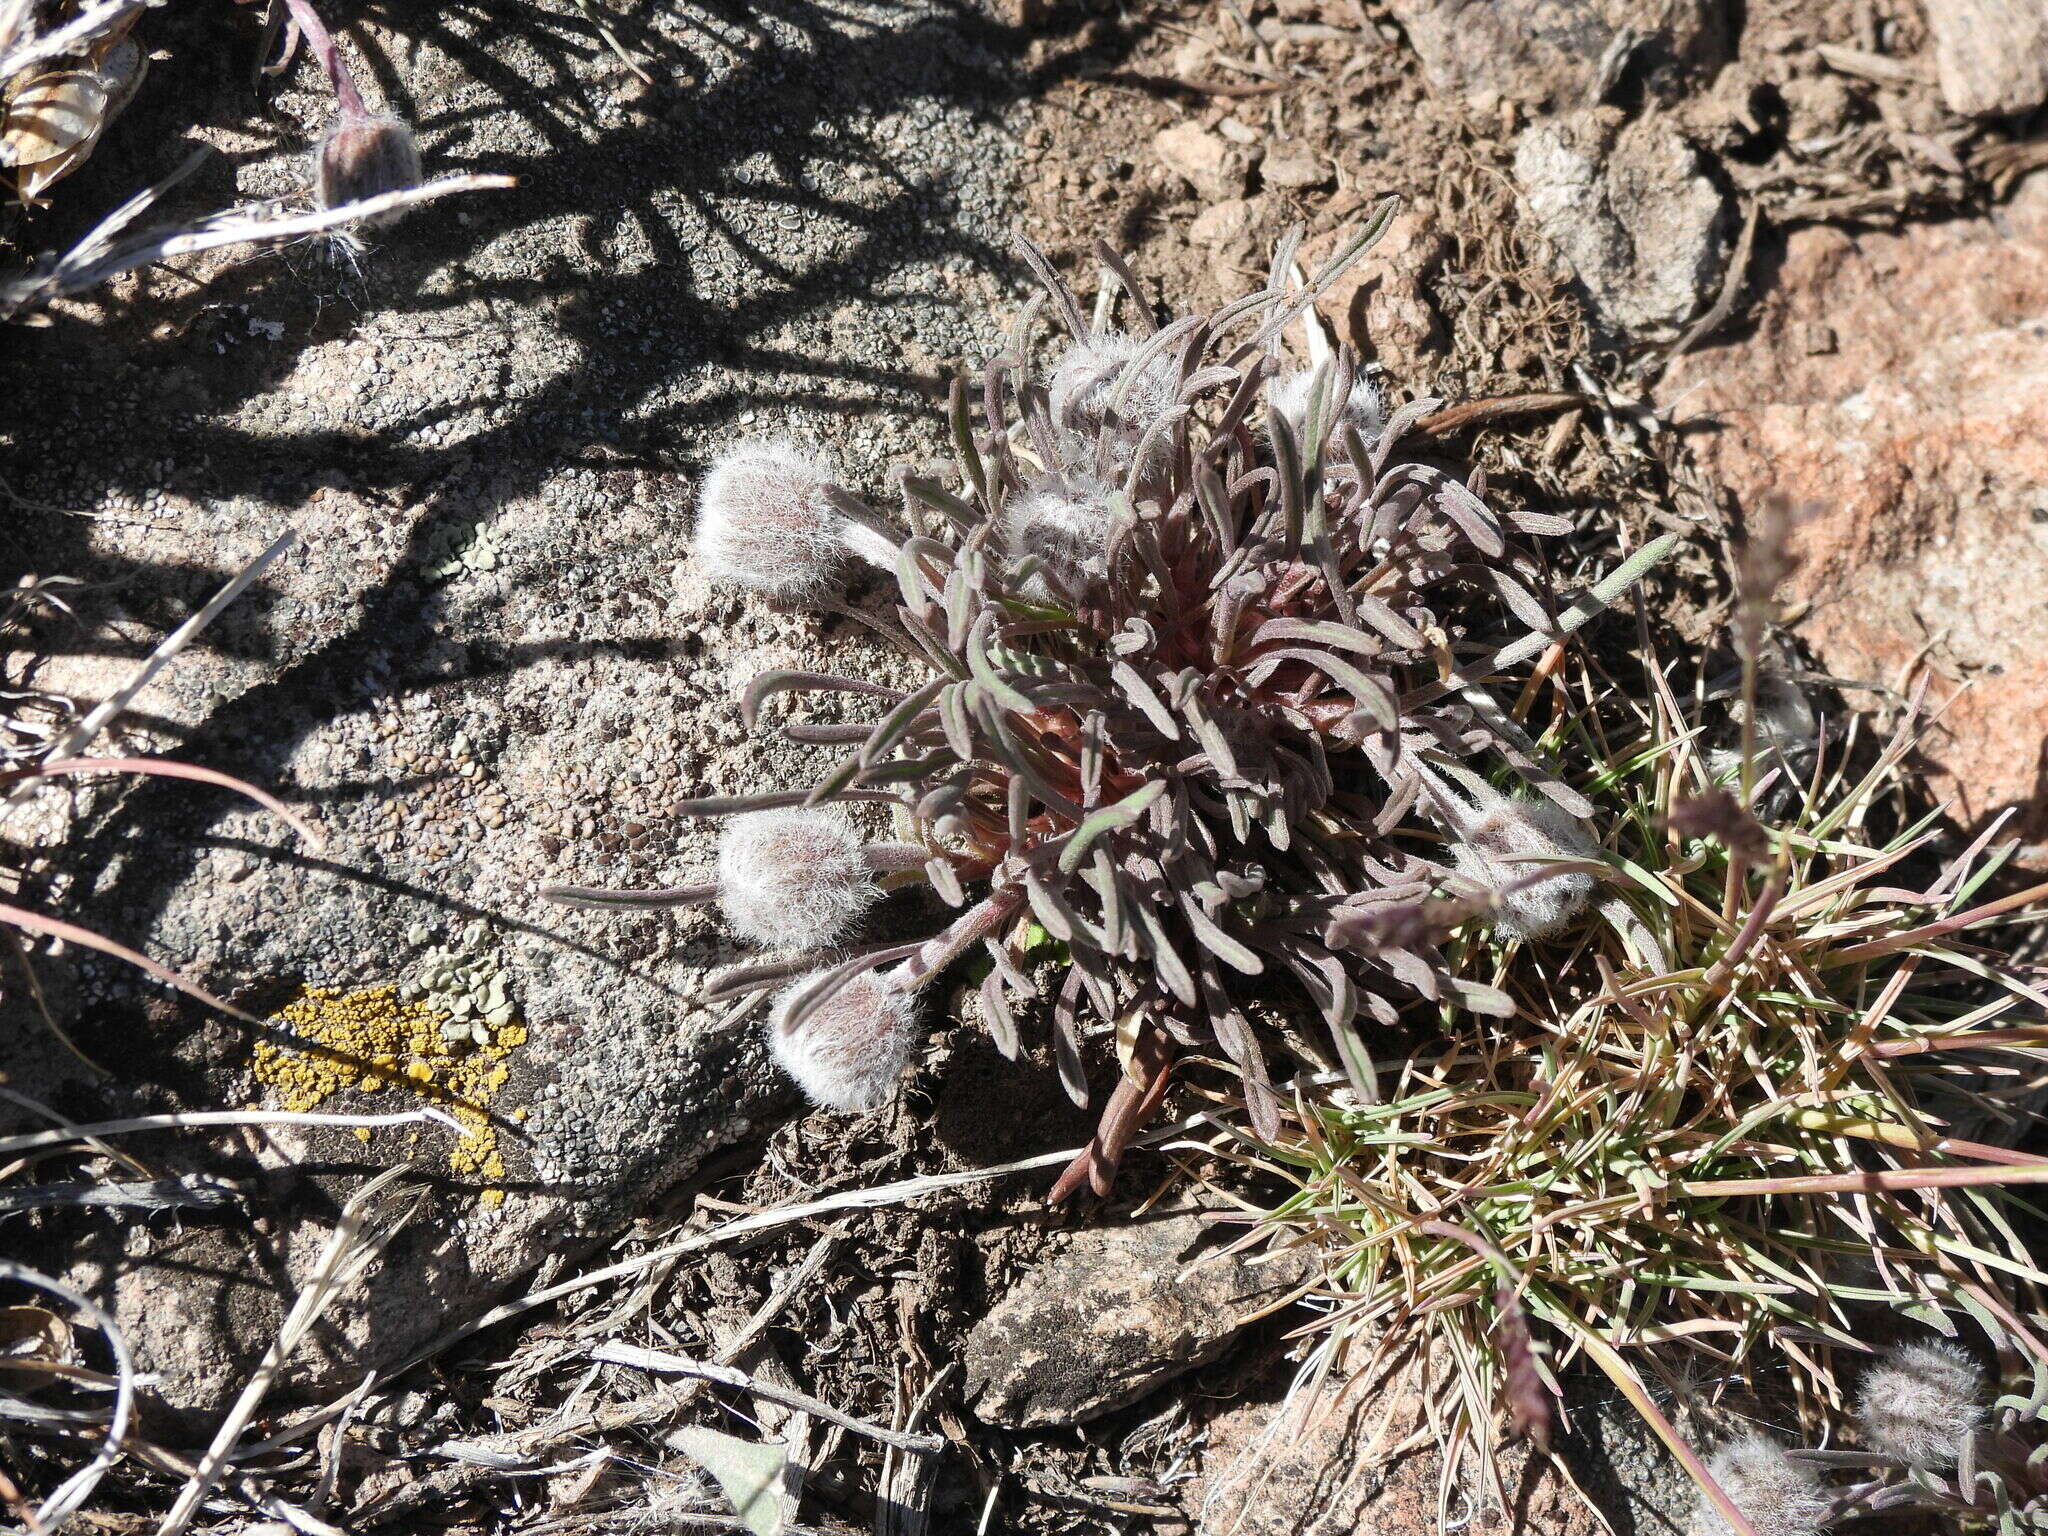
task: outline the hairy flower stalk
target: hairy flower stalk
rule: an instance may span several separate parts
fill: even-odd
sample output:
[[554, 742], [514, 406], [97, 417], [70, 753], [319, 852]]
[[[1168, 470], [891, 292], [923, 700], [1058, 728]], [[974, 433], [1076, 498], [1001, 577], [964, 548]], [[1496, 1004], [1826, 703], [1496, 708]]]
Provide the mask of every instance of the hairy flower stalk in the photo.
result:
[[824, 1000], [799, 1016], [794, 1006], [814, 983], [810, 978], [793, 983], [778, 999], [771, 1015], [770, 1040], [774, 1057], [815, 1104], [839, 1111], [866, 1111], [886, 1103], [913, 1054], [918, 1040], [913, 999], [870, 971], [853, 977]]
[[[1345, 389], [1332, 376], [1324, 387], [1321, 418], [1326, 437], [1337, 436], [1347, 429], [1354, 431], [1367, 443], [1374, 441], [1385, 427], [1379, 395], [1368, 380], [1355, 377]], [[1298, 440], [1308, 440], [1310, 415], [1317, 405], [1318, 369], [1300, 369], [1281, 377], [1270, 387], [1269, 408], [1277, 415], [1284, 418]]]
[[862, 845], [850, 823], [837, 811], [788, 807], [757, 810], [732, 818], [721, 837], [716, 881], [686, 886], [637, 892], [554, 885], [541, 888], [543, 897], [568, 905], [622, 908], [680, 907], [717, 901], [729, 925], [742, 937], [768, 948], [812, 951], [842, 940], [882, 895], [876, 876], [921, 869], [928, 855], [917, 845], [896, 843]]
[[[1020, 1051], [1024, 1001], [1044, 1000], [1064, 1085], [1085, 1104], [1084, 1033], [1113, 1027], [1135, 1046], [1094, 1145], [1058, 1189], [1102, 1189], [1184, 1054], [1229, 1058], [1258, 1132], [1277, 1134], [1281, 1104], [1244, 999], [1275, 986], [1309, 1000], [1363, 1093], [1374, 1091], [1363, 1031], [1393, 1024], [1412, 1000], [1503, 1015], [1508, 997], [1453, 970], [1438, 946], [1473, 880], [1433, 858], [1424, 818], [1453, 803], [1488, 863], [1490, 900], [1518, 934], [1547, 934], [1586, 904], [1584, 871], [1545, 872], [1541, 856], [1590, 854], [1589, 803], [1546, 771], [1535, 743], [1494, 695], [1513, 697], [1533, 660], [1623, 591], [1670, 541], [1594, 589], [1558, 592], [1533, 544], [1571, 531], [1563, 518], [1487, 505], [1482, 485], [1401, 453], [1409, 427], [1438, 402], [1416, 402], [1382, 425], [1347, 353], [1329, 360], [1297, 420], [1267, 402], [1281, 331], [1384, 227], [1391, 205], [1300, 293], [1271, 292], [1138, 335], [1096, 334], [1040, 252], [1024, 248], [1071, 336], [1047, 379], [1036, 375], [1021, 334], [951, 410], [962, 475], [956, 490], [905, 479], [905, 532], [884, 539], [899, 598], [886, 632], [930, 674], [907, 694], [858, 679], [776, 671], [755, 679], [742, 703], [749, 724], [776, 694], [882, 695], [864, 731], [792, 720], [790, 738], [850, 749], [808, 792], [686, 804], [696, 815], [855, 799], [890, 802], [934, 892], [958, 913], [930, 942], [850, 953], [778, 1012], [792, 1031], [844, 987], [873, 1007], [872, 973], [891, 964], [889, 991], [906, 994], [967, 954], [989, 961], [981, 1008], [1000, 1050]], [[871, 532], [881, 525], [792, 448], [722, 462], [705, 486], [697, 552], [711, 572], [779, 596], [820, 595], [850, 544], [841, 513]], [[743, 479], [754, 504], [784, 517], [774, 552], [757, 548], [737, 504]], [[1531, 796], [1471, 797], [1500, 779], [1520, 780]], [[1049, 938], [1063, 963], [1041, 967]]]
[[1579, 868], [1546, 874], [1545, 863], [1596, 860], [1598, 850], [1582, 824], [1552, 802], [1504, 796], [1482, 778], [1457, 765], [1447, 765], [1463, 785], [1464, 795], [1452, 789], [1439, 773], [1418, 764], [1432, 808], [1451, 832], [1457, 868], [1484, 890], [1492, 902], [1496, 927], [1504, 937], [1526, 939], [1546, 937], [1564, 928], [1584, 910], [1593, 895], [1594, 877]]

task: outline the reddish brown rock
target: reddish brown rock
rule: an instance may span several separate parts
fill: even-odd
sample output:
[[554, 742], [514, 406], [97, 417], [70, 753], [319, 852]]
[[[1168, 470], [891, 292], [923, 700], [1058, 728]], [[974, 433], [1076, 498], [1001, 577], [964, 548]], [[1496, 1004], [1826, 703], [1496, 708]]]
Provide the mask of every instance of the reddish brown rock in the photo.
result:
[[1804, 561], [1785, 595], [1808, 606], [1796, 629], [1834, 674], [1895, 687], [1918, 665], [1934, 673], [1932, 700], [1946, 709], [1926, 745], [1938, 793], [1954, 797], [1956, 818], [1974, 827], [2006, 807], [2018, 807], [2034, 864], [2048, 856], [2048, 387], [2048, 178], [2035, 176], [1997, 220], [1965, 220], [1884, 234], [1812, 227], [1791, 234], [1752, 335], [1684, 358], [1660, 393], [1708, 468], [1749, 508], [1776, 491], [1817, 509], [1799, 537]]
[[[1425, 360], [1444, 349], [1444, 326], [1425, 290], [1448, 253], [1448, 244], [1428, 213], [1406, 208], [1394, 218], [1380, 240], [1321, 296], [1317, 311], [1335, 328], [1338, 338], [1352, 345], [1362, 356], [1379, 362], [1397, 378], [1423, 377]], [[1347, 229], [1311, 242], [1304, 251], [1303, 270], [1311, 273], [1356, 231]]]
[[[1232, 1402], [1208, 1422], [1199, 1479], [1184, 1495], [1198, 1536], [1426, 1536], [1439, 1530], [1439, 1498], [1444, 1466], [1415, 1376], [1403, 1372], [1385, 1383], [1332, 1382], [1280, 1402]], [[1610, 1406], [1612, 1393], [1573, 1383], [1571, 1425], [1557, 1445], [1579, 1485], [1617, 1525], [1601, 1519], [1557, 1472], [1517, 1447], [1508, 1449], [1503, 1467], [1512, 1516], [1473, 1488], [1450, 1491], [1452, 1517], [1469, 1536], [1588, 1536], [1614, 1529], [1683, 1530], [1694, 1497], [1689, 1483], [1628, 1408]]]
[[1200, 197], [1213, 202], [1243, 197], [1248, 187], [1251, 161], [1247, 151], [1193, 122], [1184, 122], [1159, 131], [1152, 140], [1153, 153], [1166, 168], [1186, 181]]

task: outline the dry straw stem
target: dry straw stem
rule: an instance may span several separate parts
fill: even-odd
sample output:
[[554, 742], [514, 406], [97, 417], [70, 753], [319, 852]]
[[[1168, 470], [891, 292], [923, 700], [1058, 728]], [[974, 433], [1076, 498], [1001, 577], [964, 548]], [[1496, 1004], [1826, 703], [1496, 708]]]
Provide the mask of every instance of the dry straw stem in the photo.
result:
[[446, 1112], [430, 1105], [417, 1110], [383, 1115], [352, 1115], [279, 1111], [206, 1111], [171, 1113], [80, 1125], [66, 1125], [50, 1130], [0, 1139], [0, 1156], [15, 1156], [40, 1149], [138, 1131], [248, 1125], [318, 1125], [344, 1127], [385, 1127], [434, 1121], [461, 1132], [463, 1126]]
[[[61, 26], [18, 43], [10, 39], [0, 39], [0, 84], [9, 81], [26, 69], [84, 46], [112, 32], [141, 11], [163, 5], [167, 0], [94, 0]], [[14, 0], [13, 4], [0, 5], [0, 20], [19, 20], [34, 10], [35, 0]]]
[[58, 297], [85, 291], [131, 269], [226, 246], [274, 242], [345, 229], [456, 193], [514, 188], [517, 179], [500, 175], [458, 174], [323, 210], [276, 217], [236, 210], [216, 214], [190, 226], [157, 229], [123, 239], [123, 232], [199, 162], [201, 154], [165, 181], [131, 198], [64, 255], [40, 263], [34, 271], [0, 284], [0, 320], [13, 319]]
[[284, 1322], [278, 1336], [218, 1428], [215, 1437], [158, 1529], [158, 1536], [180, 1536], [223, 1473], [244, 1428], [280, 1371], [331, 1302], [361, 1278], [388, 1242], [411, 1217], [411, 1210], [375, 1231], [365, 1231], [369, 1210], [376, 1197], [411, 1170], [403, 1163], [369, 1180], [345, 1203], [334, 1230], [312, 1274]]
[[[2014, 851], [1979, 840], [1921, 891], [1884, 882], [1936, 829], [1898, 814], [1910, 726], [1866, 759], [1859, 722], [1817, 758], [1760, 867], [1670, 828], [1673, 805], [1708, 788], [1692, 709], [1682, 706], [1644, 637], [1650, 696], [1641, 702], [1591, 661], [1567, 673], [1540, 741], [1549, 762], [1591, 764], [1570, 780], [1597, 807], [1615, 891], [1670, 957], [1661, 968], [1639, 964], [1613, 926], [1594, 927], [1535, 966], [1472, 933], [1445, 954], [1515, 1001], [1511, 1016], [1491, 1020], [1450, 1012], [1402, 1058], [1381, 1058], [1378, 1104], [1336, 1092], [1307, 1099], [1278, 1145], [1240, 1144], [1235, 1156], [1298, 1186], [1272, 1218], [1325, 1245], [1327, 1326], [1341, 1337], [1405, 1341], [1468, 1362], [1435, 1403], [1448, 1442], [1490, 1448], [1501, 1410], [1490, 1263], [1430, 1225], [1447, 1220], [1482, 1237], [1510, 1261], [1526, 1309], [1614, 1378], [1639, 1406], [1666, 1389], [1692, 1401], [1687, 1379], [1739, 1380], [1752, 1350], [1768, 1345], [1801, 1413], [1816, 1421], [1845, 1396], [1837, 1362], [1859, 1357], [1858, 1309], [2034, 1297], [2048, 1280], [2011, 1220], [2005, 1190], [2048, 1181], [2048, 1162], [1955, 1134], [1955, 1117], [2009, 1121], [1997, 1089], [1951, 1069], [1960, 1052], [1995, 1084], [2037, 1076], [2048, 1028], [2024, 1022], [2043, 999], [2027, 972], [1959, 932], [2038, 908], [2041, 888], [1990, 903], [1973, 900]], [[2029, 1352], [2048, 1361], [2048, 1345], [2016, 1332]]]
[[592, 1358], [602, 1363], [624, 1366], [657, 1374], [680, 1375], [743, 1391], [814, 1416], [888, 1446], [926, 1455], [942, 1453], [947, 1443], [942, 1436], [908, 1434], [852, 1416], [800, 1391], [761, 1381], [734, 1367], [713, 1362], [697, 1361], [665, 1351], [649, 1349], [617, 1341], [607, 1341], [592, 1351]]

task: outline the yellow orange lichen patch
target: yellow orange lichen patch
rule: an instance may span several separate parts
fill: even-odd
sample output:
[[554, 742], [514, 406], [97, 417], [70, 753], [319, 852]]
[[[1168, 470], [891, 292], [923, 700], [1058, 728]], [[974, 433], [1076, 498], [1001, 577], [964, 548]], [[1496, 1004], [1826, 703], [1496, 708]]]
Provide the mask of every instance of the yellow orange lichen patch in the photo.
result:
[[[422, 1001], [404, 999], [396, 987], [386, 985], [347, 991], [309, 987], [272, 1017], [297, 1043], [263, 1040], [254, 1046], [252, 1070], [284, 1110], [310, 1112], [341, 1091], [376, 1092], [394, 1088], [449, 1111], [466, 1133], [449, 1154], [451, 1174], [493, 1186], [506, 1176], [489, 1105], [509, 1078], [508, 1056], [528, 1039], [525, 1025], [508, 1021], [485, 1029], [456, 1023], [451, 1015]], [[502, 1189], [486, 1188], [482, 1203], [493, 1208], [503, 1203]], [[360, 1128], [357, 1136], [371, 1140], [369, 1129]]]

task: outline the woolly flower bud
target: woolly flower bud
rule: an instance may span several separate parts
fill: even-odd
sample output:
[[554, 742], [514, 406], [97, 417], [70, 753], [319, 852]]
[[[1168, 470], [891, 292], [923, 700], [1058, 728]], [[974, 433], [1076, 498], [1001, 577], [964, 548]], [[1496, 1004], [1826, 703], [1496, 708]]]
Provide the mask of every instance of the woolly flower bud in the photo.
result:
[[[1819, 726], [1810, 701], [1797, 684], [1772, 672], [1760, 678], [1753, 740], [1757, 773], [1780, 768], [1788, 780], [1799, 780], [1810, 767], [1818, 744]], [[1733, 782], [1740, 777], [1743, 759], [1738, 747], [1712, 749], [1708, 756], [1708, 773], [1718, 781]], [[1739, 698], [1729, 706], [1729, 720], [1739, 727], [1746, 708]]]
[[894, 564], [894, 551], [879, 534], [851, 523], [834, 504], [835, 476], [829, 467], [784, 440], [744, 442], [719, 457], [702, 483], [694, 548], [713, 580], [727, 582], [788, 602], [816, 597], [834, 584], [849, 552], [886, 567]]
[[1595, 858], [1594, 844], [1581, 825], [1566, 812], [1547, 801], [1519, 801], [1501, 797], [1489, 809], [1456, 827], [1460, 838], [1453, 851], [1460, 871], [1495, 894], [1495, 927], [1505, 938], [1542, 938], [1566, 925], [1585, 908], [1595, 888], [1592, 875], [1572, 870], [1543, 877], [1541, 858]]
[[730, 926], [744, 938], [770, 948], [815, 949], [835, 943], [867, 910], [879, 896], [856, 833], [841, 816], [824, 810], [788, 808], [751, 812], [728, 820], [721, 840], [718, 867], [721, 907]]
[[[314, 196], [319, 208], [329, 209], [420, 184], [422, 170], [420, 151], [409, 125], [394, 116], [352, 116], [345, 112], [339, 124], [319, 143], [314, 166]], [[395, 211], [362, 221], [373, 228], [395, 222], [401, 213]]]
[[[1112, 435], [1110, 464], [1119, 470], [1127, 468], [1147, 428], [1176, 406], [1178, 387], [1178, 365], [1170, 349], [1152, 358], [1132, 377], [1120, 412], [1112, 405], [1144, 344], [1131, 336], [1109, 332], [1072, 345], [1053, 370], [1048, 387], [1050, 409], [1055, 424], [1081, 439], [1080, 461], [1084, 466], [1095, 463], [1097, 442], [1107, 433]], [[1165, 443], [1157, 438], [1147, 454], [1148, 465], [1164, 459]]]
[[1054, 585], [1045, 579], [1048, 574], [1069, 591], [1080, 591], [1102, 579], [1106, 570], [1106, 552], [1111, 529], [1109, 490], [1091, 477], [1066, 484], [1049, 480], [1012, 501], [1004, 508], [1003, 533], [1015, 560], [1034, 555], [1044, 569], [1022, 583], [1027, 596], [1046, 599], [1056, 595]]
[[890, 1097], [918, 1042], [912, 998], [893, 990], [874, 973], [863, 973], [848, 981], [793, 1028], [788, 1021], [792, 1004], [815, 978], [802, 978], [778, 998], [770, 1023], [771, 1048], [776, 1060], [816, 1105], [840, 1111], [863, 1111], [878, 1107]]
[[1966, 1441], [1983, 1419], [1986, 1382], [1980, 1367], [1960, 1347], [1941, 1339], [1898, 1347], [1862, 1377], [1856, 1411], [1864, 1436], [1873, 1448], [1917, 1466], [1946, 1467], [1955, 1464]]
[[[1708, 1460], [1708, 1469], [1719, 1486], [1761, 1536], [1817, 1536], [1832, 1512], [1831, 1502], [1814, 1467], [1792, 1460], [1783, 1447], [1760, 1435], [1748, 1435], [1724, 1445]], [[1732, 1536], [1732, 1526], [1702, 1493], [1688, 1528], [1688, 1536]]]
[[[1384, 425], [1381, 403], [1377, 391], [1369, 380], [1359, 376], [1353, 382], [1340, 408], [1333, 412], [1325, 406], [1327, 430], [1334, 436], [1340, 426], [1348, 425], [1356, 429], [1362, 440], [1369, 444], [1379, 435]], [[1286, 419], [1298, 440], [1305, 437], [1317, 370], [1301, 369], [1282, 376], [1271, 387], [1269, 409]]]

